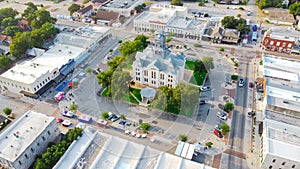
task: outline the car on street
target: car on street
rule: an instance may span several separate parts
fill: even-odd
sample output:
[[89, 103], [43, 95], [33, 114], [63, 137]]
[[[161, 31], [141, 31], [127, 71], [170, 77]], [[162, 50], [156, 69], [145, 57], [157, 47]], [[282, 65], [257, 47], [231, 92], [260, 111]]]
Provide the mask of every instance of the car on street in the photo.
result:
[[239, 87], [243, 87], [244, 85], [244, 81], [245, 80], [241, 79], [239, 81], [239, 85], [238, 83]]
[[83, 69], [87, 67], [88, 66], [88, 62], [84, 62], [81, 66], [80, 68]]
[[201, 89], [202, 92], [209, 91], [212, 89], [208, 86], [205, 86], [201, 87]]
[[202, 105], [203, 105], [207, 102], [204, 100], [200, 100], [199, 104]]
[[220, 125], [217, 124], [217, 126], [216, 124], [214, 129], [221, 131]]
[[248, 113], [248, 117], [253, 117], [255, 114], [255, 112], [253, 111], [249, 111]]
[[216, 116], [222, 120], [227, 120], [227, 114], [223, 112], [224, 113], [218, 112], [217, 112]]
[[72, 123], [72, 122], [68, 120], [64, 120], [62, 123], [63, 126], [68, 127], [73, 124]]
[[222, 131], [220, 131], [216, 129], [215, 128], [214, 133], [217, 137], [222, 138], [223, 136], [224, 135], [220, 132]]
[[112, 115], [114, 116], [110, 119], [113, 123], [114, 122], [120, 119], [120, 116], [118, 115]]

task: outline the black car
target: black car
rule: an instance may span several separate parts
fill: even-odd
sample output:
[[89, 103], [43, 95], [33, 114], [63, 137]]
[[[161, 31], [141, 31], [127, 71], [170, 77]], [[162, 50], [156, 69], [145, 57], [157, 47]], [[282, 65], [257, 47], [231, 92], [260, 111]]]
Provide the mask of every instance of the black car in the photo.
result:
[[206, 103], [205, 100], [201, 100], [199, 103], [200, 105], [204, 105]]

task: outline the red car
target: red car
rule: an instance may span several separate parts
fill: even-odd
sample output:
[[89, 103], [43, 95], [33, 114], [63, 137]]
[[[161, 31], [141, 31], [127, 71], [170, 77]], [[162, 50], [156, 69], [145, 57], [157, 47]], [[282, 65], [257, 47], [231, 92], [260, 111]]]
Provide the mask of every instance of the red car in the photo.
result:
[[223, 136], [221, 132], [219, 130], [215, 129], [214, 132], [214, 133], [217, 137], [222, 138]]
[[56, 121], [59, 123], [63, 122], [63, 119], [58, 117], [57, 116]]

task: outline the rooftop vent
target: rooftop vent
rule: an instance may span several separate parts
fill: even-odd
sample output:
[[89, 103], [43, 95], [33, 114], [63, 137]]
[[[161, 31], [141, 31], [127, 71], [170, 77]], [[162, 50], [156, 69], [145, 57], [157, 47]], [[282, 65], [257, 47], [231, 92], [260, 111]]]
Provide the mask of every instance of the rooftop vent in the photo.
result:
[[13, 147], [13, 145], [10, 145], [10, 147]]

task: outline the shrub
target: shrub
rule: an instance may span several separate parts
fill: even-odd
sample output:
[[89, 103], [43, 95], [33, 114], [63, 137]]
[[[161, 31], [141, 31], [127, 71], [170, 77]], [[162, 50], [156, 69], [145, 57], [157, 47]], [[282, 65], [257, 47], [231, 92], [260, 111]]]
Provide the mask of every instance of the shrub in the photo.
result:
[[103, 112], [101, 116], [102, 118], [102, 119], [106, 120], [110, 117], [109, 116], [108, 112]]
[[118, 43], [122, 43], [122, 40], [118, 40]]
[[78, 106], [77, 104], [74, 104], [70, 105], [70, 110], [77, 110]]
[[228, 112], [233, 110], [234, 108], [234, 104], [230, 102], [227, 102], [224, 107], [224, 111]]
[[120, 119], [125, 120], [126, 120], [126, 118], [124, 114], [122, 114], [121, 116], [120, 114]]
[[196, 43], [195, 42], [194, 47], [200, 47], [202, 46], [198, 43]]
[[147, 123], [142, 123], [140, 126], [140, 130], [141, 128], [144, 132], [148, 132], [149, 128], [150, 130], [151, 125]]
[[211, 148], [213, 144], [212, 142], [207, 142], [205, 145], [209, 148]]
[[223, 135], [225, 135], [230, 132], [230, 126], [228, 124], [224, 123], [221, 125], [221, 131]]
[[8, 115], [7, 116], [11, 114], [12, 110], [13, 109], [11, 109], [7, 107], [3, 109], [4, 114]]
[[239, 63], [238, 65], [238, 62], [234, 62], [234, 66], [238, 67]]
[[233, 80], [237, 80], [238, 79], [238, 75], [231, 75], [231, 79]]
[[220, 51], [224, 52], [222, 51], [225, 51], [224, 47], [222, 47], [221, 46]]
[[237, 8], [240, 10], [246, 10], [242, 7]]
[[210, 14], [206, 13], [205, 12], [204, 17], [209, 17], [209, 15]]
[[179, 136], [179, 140], [183, 142], [185, 142], [189, 139], [188, 138], [186, 134], [180, 134]]

